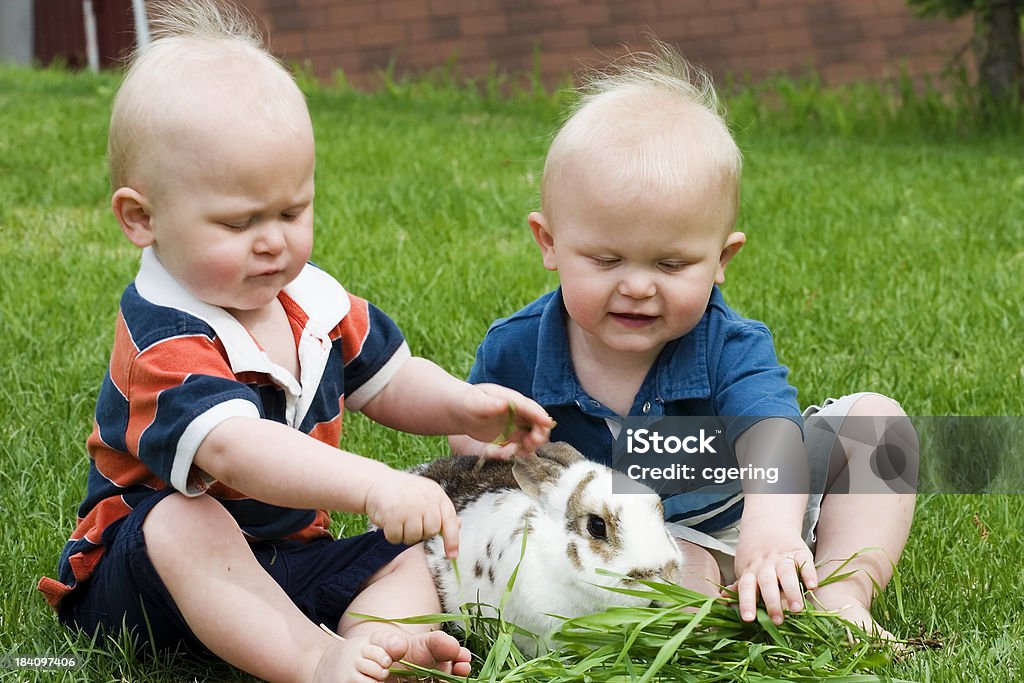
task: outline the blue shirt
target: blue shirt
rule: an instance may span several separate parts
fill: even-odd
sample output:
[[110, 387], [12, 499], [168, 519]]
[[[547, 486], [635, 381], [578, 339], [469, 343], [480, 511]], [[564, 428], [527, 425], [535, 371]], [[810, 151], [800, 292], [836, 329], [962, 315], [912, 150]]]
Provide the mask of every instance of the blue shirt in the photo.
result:
[[[666, 344], [649, 371], [631, 406], [630, 416], [719, 416], [730, 450], [729, 461], [736, 462], [732, 450], [736, 440], [747, 428], [768, 417], [787, 417], [803, 428], [795, 390], [787, 381], [788, 369], [778, 363], [771, 334], [763, 323], [741, 317], [726, 305], [718, 287], [714, 287], [704, 316], [691, 332]], [[614, 440], [621, 424], [621, 417], [586, 393], [574, 371], [565, 324], [566, 314], [560, 289], [547, 293], [513, 315], [493, 322], [479, 348], [468, 380], [473, 383], [491, 382], [510, 387], [539, 402], [557, 422], [550, 440], [568, 442], [591, 459], [610, 466]], [[742, 512], [742, 490], [738, 481], [664, 498], [666, 518], [708, 533], [737, 522]]]

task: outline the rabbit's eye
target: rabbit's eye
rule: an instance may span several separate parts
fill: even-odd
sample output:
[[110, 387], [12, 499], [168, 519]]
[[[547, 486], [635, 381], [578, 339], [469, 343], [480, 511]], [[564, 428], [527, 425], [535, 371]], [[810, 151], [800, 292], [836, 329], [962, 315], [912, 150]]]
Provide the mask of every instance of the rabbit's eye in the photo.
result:
[[591, 514], [588, 518], [587, 525], [587, 530], [594, 538], [603, 539], [607, 537], [607, 532], [606, 523], [604, 519], [596, 515]]

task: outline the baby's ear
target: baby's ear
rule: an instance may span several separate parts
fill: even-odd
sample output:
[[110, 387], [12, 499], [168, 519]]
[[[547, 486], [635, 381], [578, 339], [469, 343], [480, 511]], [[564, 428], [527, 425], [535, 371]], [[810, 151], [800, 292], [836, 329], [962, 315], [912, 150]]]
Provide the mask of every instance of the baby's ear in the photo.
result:
[[746, 240], [745, 234], [741, 232], [733, 232], [728, 235], [723, 245], [717, 270], [715, 280], [715, 284], [722, 284], [725, 280], [724, 272], [727, 265], [743, 246]]
[[112, 210], [123, 233], [132, 243], [141, 248], [150, 246], [153, 242], [149, 204], [144, 195], [129, 187], [121, 187], [113, 193], [111, 201]]
[[528, 217], [528, 221], [535, 240], [540, 248], [542, 253], [543, 263], [546, 269], [553, 271], [557, 270], [557, 261], [556, 261], [552, 234], [546, 217], [541, 212], [531, 212]]

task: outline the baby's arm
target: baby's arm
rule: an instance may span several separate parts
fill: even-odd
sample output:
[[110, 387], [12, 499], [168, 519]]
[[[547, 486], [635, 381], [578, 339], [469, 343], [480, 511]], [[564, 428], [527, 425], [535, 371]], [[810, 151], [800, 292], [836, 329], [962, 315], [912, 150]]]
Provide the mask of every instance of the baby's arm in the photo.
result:
[[516, 391], [493, 384], [469, 384], [454, 377], [430, 361], [414, 357], [404, 362], [386, 386], [362, 408], [362, 412], [376, 421], [393, 428], [412, 433], [441, 435], [450, 434], [466, 435], [473, 440], [489, 442], [498, 438], [516, 444], [520, 451], [531, 452], [548, 439], [553, 422], [541, 406]]
[[746, 431], [736, 442], [736, 455], [740, 466], [779, 467], [780, 480], [787, 480], [787, 493], [768, 493], [760, 490], [764, 483], [744, 479], [744, 504], [735, 563], [740, 614], [742, 619], [750, 621], [755, 618], [756, 601], [759, 592], [769, 615], [776, 624], [783, 621], [782, 598], [786, 600], [790, 610], [797, 611], [803, 608], [801, 581], [811, 590], [817, 586], [817, 577], [812, 554], [802, 537], [802, 524], [807, 500], [806, 477], [806, 457], [800, 429], [795, 423], [783, 418], [769, 418], [758, 423]]
[[195, 453], [193, 464], [228, 486], [251, 497], [270, 504], [295, 508], [318, 508], [367, 514], [372, 522], [382, 529], [390, 542], [411, 544], [441, 533], [448, 557], [457, 555], [459, 523], [452, 503], [436, 483], [425, 478], [395, 470], [382, 463], [331, 447], [294, 429], [270, 420], [236, 417], [223, 422], [211, 430]]

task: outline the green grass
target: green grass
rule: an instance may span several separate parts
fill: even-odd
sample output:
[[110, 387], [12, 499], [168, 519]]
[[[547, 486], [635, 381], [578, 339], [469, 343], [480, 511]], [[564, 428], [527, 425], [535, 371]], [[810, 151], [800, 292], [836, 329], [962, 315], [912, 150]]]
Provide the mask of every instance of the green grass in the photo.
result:
[[[726, 100], [746, 160], [740, 226], [750, 240], [729, 270], [725, 296], [738, 311], [767, 322], [804, 404], [866, 388], [896, 396], [912, 415], [1024, 415], [1024, 153], [1021, 121], [978, 122], [967, 106], [930, 92], [860, 87], [828, 92], [812, 81], [780, 81], [758, 89], [740, 88]], [[237, 676], [228, 667], [199, 667], [165, 659], [145, 665], [125, 657], [131, 643], [91, 643], [63, 632], [34, 588], [38, 577], [51, 574], [83, 493], [87, 462], [84, 447], [97, 390], [106, 366], [120, 291], [134, 276], [138, 254], [119, 232], [109, 211], [104, 155], [107, 114], [117, 80], [112, 76], [1, 68], [0, 73], [0, 495], [5, 522], [0, 528], [0, 655], [75, 653], [89, 661], [72, 674], [39, 674], [40, 680], [220, 680]], [[486, 82], [476, 91], [440, 81], [394, 82], [372, 96], [343, 88], [309, 89], [319, 151], [315, 259], [355, 292], [372, 300], [398, 320], [415, 351], [464, 376], [477, 345], [491, 320], [517, 309], [556, 284], [541, 266], [524, 219], [534, 206], [545, 147], [564, 110], [564, 98], [523, 91], [498, 98]], [[915, 681], [1020, 681], [1024, 664], [1024, 497], [1011, 495], [921, 497], [910, 542], [900, 566], [900, 601], [891, 587], [876, 604], [876, 618], [900, 636], [935, 635], [945, 646], [882, 668], [881, 673]], [[346, 417], [345, 447], [401, 467], [444, 453], [443, 441], [393, 434], [357, 416]], [[337, 517], [346, 533], [362, 529], [361, 518]], [[30, 672], [0, 670], [3, 677], [32, 679]]]

